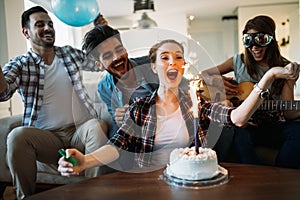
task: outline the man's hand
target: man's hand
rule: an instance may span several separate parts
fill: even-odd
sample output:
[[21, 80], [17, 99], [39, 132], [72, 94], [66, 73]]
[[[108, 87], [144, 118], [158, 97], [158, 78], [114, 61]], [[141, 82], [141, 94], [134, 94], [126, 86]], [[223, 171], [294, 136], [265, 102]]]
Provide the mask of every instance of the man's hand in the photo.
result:
[[123, 106], [125, 107], [117, 108], [116, 110], [114, 118], [115, 116], [115, 119], [116, 123], [120, 126], [122, 124], [123, 120], [123, 118], [129, 106], [127, 103], [126, 105]]
[[71, 155], [78, 163], [78, 165], [74, 166], [63, 157], [60, 158], [58, 162], [58, 170], [61, 174], [63, 176], [70, 176], [79, 175], [79, 172], [83, 171], [85, 168], [85, 162], [84, 155], [79, 151], [75, 149], [67, 149], [66, 152], [66, 156], [68, 159]]

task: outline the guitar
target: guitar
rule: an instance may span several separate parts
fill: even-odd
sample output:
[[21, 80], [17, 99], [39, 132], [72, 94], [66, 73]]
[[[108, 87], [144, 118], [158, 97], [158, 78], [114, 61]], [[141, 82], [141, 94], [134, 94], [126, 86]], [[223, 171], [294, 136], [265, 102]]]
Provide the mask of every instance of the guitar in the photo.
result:
[[[239, 84], [237, 84], [237, 86], [238, 94], [234, 95], [226, 95], [225, 89], [221, 90], [221, 89], [213, 86], [209, 86], [205, 84], [201, 84], [201, 87], [199, 87], [198, 95], [208, 101], [213, 102], [218, 102], [224, 100], [228, 100], [232, 103], [234, 107], [236, 107], [242, 103], [242, 101], [246, 99], [253, 89], [254, 83], [250, 82], [243, 82]], [[277, 111], [296, 110], [300, 110], [300, 101], [282, 100], [264, 100], [264, 101], [258, 109], [261, 110]]]

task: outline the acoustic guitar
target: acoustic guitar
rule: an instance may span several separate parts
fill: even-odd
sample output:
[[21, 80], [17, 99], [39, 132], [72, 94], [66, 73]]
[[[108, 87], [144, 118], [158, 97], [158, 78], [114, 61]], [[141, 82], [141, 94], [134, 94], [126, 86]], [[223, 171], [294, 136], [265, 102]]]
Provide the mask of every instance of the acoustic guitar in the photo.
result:
[[[201, 87], [199, 87], [198, 95], [199, 95], [206, 100], [212, 102], [218, 102], [224, 100], [228, 100], [232, 103], [234, 107], [236, 107], [242, 103], [242, 101], [246, 99], [253, 89], [254, 83], [250, 82], [243, 82], [239, 84], [237, 84], [237, 86], [238, 94], [234, 95], [226, 95], [225, 89], [223, 87], [223, 90], [219, 88], [212, 86], [208, 86], [205, 84], [201, 84]], [[277, 111], [296, 110], [300, 110], [300, 101], [278, 100], [265, 100], [259, 108], [259, 110]]]

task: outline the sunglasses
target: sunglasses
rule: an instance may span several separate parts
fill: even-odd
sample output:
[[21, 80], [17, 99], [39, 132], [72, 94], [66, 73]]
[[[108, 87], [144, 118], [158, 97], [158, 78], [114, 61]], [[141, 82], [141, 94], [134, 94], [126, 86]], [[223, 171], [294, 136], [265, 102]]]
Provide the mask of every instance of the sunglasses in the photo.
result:
[[265, 33], [246, 33], [248, 34], [244, 34], [242, 38], [243, 45], [247, 48], [250, 48], [255, 45], [260, 47], [264, 47], [271, 43], [271, 42], [274, 38], [270, 35]]

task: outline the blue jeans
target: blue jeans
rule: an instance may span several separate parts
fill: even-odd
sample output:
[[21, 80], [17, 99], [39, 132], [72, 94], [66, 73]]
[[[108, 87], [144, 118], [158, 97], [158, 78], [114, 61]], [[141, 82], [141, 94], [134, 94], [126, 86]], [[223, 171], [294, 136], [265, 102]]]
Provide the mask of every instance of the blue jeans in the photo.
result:
[[283, 128], [283, 137], [284, 135], [283, 143], [277, 156], [276, 162], [276, 166], [283, 167], [294, 168], [298, 168], [300, 165], [300, 122], [292, 121], [287, 121]]
[[237, 162], [247, 164], [258, 164], [260, 163], [254, 149], [254, 142], [253, 144], [254, 137], [253, 133], [255, 133], [253, 127], [239, 128], [241, 127], [236, 127], [235, 126], [234, 131], [233, 143], [232, 143], [235, 154], [237, 158]]
[[260, 127], [249, 126], [245, 128], [235, 127], [234, 132], [235, 130], [233, 141], [233, 147], [237, 156], [238, 162], [248, 164], [259, 164], [261, 163], [256, 154], [254, 149], [255, 145], [265, 146], [267, 147], [279, 149], [279, 152], [275, 161], [275, 165], [279, 167], [296, 168], [300, 167], [300, 122], [292, 121], [288, 121], [281, 124], [267, 124], [259, 126]]

